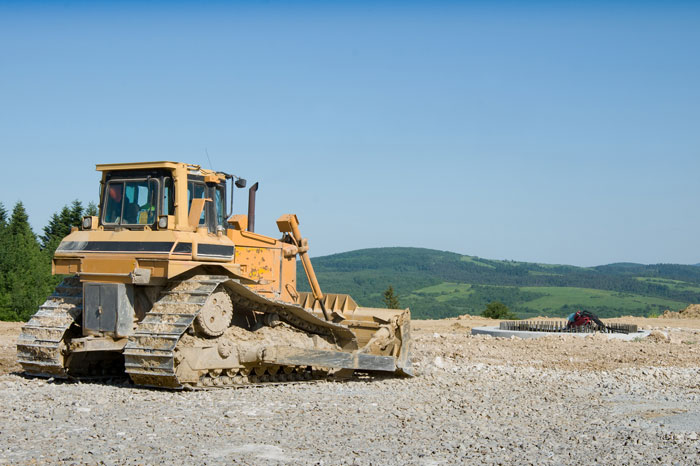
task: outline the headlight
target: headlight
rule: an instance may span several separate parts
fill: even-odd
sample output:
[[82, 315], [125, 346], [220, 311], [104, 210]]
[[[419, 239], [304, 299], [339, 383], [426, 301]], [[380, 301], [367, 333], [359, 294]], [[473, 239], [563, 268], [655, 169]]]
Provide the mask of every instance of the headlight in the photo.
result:
[[92, 218], [91, 216], [87, 216], [83, 218], [82, 222], [82, 226], [84, 230], [90, 230], [92, 227]]
[[160, 216], [158, 222], [158, 227], [161, 229], [167, 229], [168, 225], [168, 216]]

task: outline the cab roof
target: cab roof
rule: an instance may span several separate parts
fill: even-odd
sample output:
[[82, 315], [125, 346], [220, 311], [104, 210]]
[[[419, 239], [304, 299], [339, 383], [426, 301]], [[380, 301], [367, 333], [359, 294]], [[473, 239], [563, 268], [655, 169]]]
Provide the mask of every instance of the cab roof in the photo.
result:
[[202, 169], [200, 165], [168, 161], [157, 161], [153, 162], [142, 162], [126, 163], [104, 164], [96, 164], [96, 170], [102, 172], [126, 170], [155, 169], [168, 169], [173, 170], [179, 168], [183, 168], [187, 169], [188, 173], [204, 176], [215, 176], [223, 181], [227, 177], [227, 173], [204, 169]]

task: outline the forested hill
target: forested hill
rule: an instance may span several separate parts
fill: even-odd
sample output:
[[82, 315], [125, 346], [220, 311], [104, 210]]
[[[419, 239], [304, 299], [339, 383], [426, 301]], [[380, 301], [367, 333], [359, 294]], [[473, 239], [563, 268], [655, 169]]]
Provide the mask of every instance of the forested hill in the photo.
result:
[[[618, 263], [589, 268], [509, 261], [490, 260], [448, 252], [417, 248], [378, 248], [353, 251], [312, 259], [323, 291], [351, 294], [361, 306], [383, 306], [382, 294], [390, 284], [399, 296], [401, 305], [411, 307], [413, 318], [443, 318], [467, 313], [479, 315], [489, 301], [502, 301], [521, 317], [537, 315], [563, 316], [577, 309], [588, 309], [604, 317], [620, 315], [647, 315], [659, 313], [666, 309], [678, 310], [690, 303], [700, 303], [700, 268], [694, 265]], [[308, 289], [303, 271], [299, 265], [300, 289]]]

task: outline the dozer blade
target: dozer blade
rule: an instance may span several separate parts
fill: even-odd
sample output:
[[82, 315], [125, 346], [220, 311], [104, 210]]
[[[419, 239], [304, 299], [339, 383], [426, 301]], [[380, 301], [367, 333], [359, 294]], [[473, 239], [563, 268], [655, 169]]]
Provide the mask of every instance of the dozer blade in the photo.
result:
[[312, 366], [325, 367], [339, 369], [345, 369], [394, 372], [397, 368], [395, 358], [390, 356], [380, 356], [356, 352], [350, 353], [338, 351], [329, 351], [299, 348], [288, 346], [273, 346], [265, 349], [261, 362], [270, 364]]
[[411, 360], [410, 309], [392, 309], [359, 307], [349, 294], [325, 294], [323, 300], [316, 300], [312, 293], [301, 292], [297, 300], [297, 304], [320, 317], [322, 312], [321, 303], [334, 317], [336, 322], [349, 328], [354, 334], [357, 339], [361, 354], [380, 356], [390, 356], [394, 361], [394, 369], [376, 369], [380, 370], [388, 370], [408, 376], [414, 376]]

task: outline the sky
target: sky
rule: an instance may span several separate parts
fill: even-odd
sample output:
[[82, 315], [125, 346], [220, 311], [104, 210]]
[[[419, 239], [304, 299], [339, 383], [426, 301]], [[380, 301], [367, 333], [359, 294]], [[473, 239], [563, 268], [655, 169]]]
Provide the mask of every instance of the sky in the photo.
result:
[[[432, 248], [487, 258], [590, 266], [615, 262], [699, 263], [700, 216], [700, 2], [368, 2], [0, 2], [0, 200], [8, 211], [21, 199], [38, 234], [52, 214], [73, 200], [97, 201], [100, 178], [94, 164], [159, 160], [195, 163], [260, 182], [255, 231], [278, 237], [275, 220], [284, 213], [297, 213], [313, 257], [371, 247], [408, 246]], [[245, 214], [247, 193], [238, 191], [234, 210]]]

